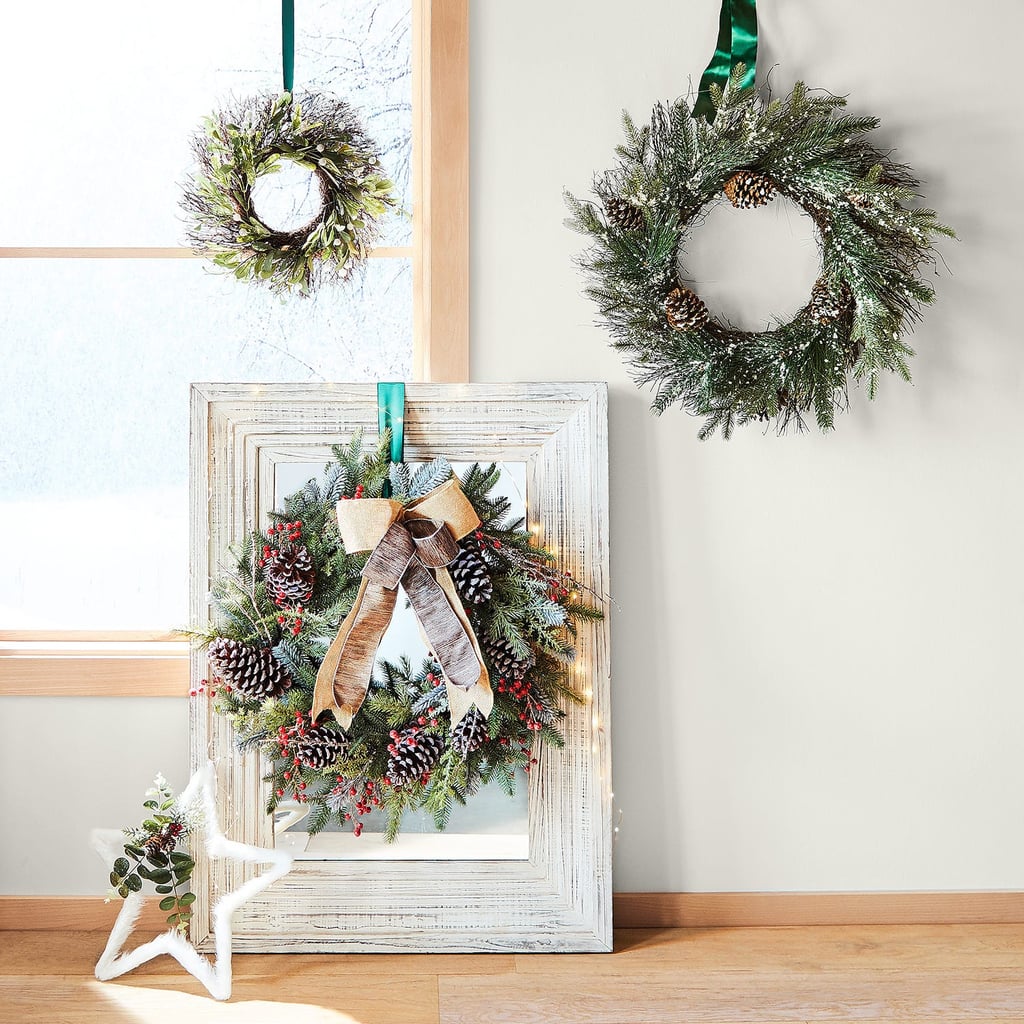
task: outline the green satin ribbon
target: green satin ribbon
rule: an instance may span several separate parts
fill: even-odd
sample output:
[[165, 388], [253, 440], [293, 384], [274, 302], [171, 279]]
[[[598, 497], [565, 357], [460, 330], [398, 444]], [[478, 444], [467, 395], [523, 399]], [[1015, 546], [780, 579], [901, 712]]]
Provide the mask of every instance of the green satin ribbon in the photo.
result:
[[285, 92], [291, 93], [293, 89], [294, 69], [294, 0], [282, 0], [282, 53], [283, 87]]
[[[404, 429], [405, 383], [377, 383], [378, 429], [381, 433], [389, 427], [391, 431], [390, 462], [399, 464], [404, 458]], [[389, 481], [385, 481], [382, 492], [382, 497], [390, 497], [391, 490]]]
[[724, 90], [733, 70], [738, 63], [746, 65], [741, 85], [745, 88], [754, 84], [756, 70], [757, 44], [757, 25], [756, 0], [722, 0], [718, 41], [715, 52], [701, 79], [698, 97], [693, 109], [693, 117], [705, 117], [710, 123], [714, 120], [716, 112], [710, 94], [710, 84], [715, 83]]

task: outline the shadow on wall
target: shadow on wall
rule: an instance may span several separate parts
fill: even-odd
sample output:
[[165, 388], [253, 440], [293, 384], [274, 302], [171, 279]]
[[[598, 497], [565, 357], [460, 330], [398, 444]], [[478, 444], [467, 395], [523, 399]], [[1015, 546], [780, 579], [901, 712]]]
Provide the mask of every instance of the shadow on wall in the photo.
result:
[[[679, 805], [677, 753], [667, 742], [659, 723], [677, 720], [681, 702], [680, 689], [683, 681], [675, 677], [672, 665], [662, 663], [669, 636], [674, 644], [684, 638], [685, 624], [670, 624], [658, 595], [666, 583], [666, 555], [664, 538], [671, 538], [671, 514], [656, 497], [654, 482], [666, 467], [656, 465], [651, 443], [652, 416], [648, 406], [649, 394], [628, 386], [610, 387], [610, 483], [612, 528], [621, 541], [611, 547], [612, 706], [614, 803], [613, 812], [620, 832], [616, 834], [616, 855], [629, 848], [634, 835], [645, 847], [628, 856], [642, 861], [654, 877], [672, 877], [685, 868], [677, 863], [684, 846], [680, 816], [665, 811]], [[617, 629], [618, 618], [632, 620], [641, 608], [644, 629]], [[627, 880], [625, 886], [616, 880], [615, 890], [643, 888], [637, 880]]]

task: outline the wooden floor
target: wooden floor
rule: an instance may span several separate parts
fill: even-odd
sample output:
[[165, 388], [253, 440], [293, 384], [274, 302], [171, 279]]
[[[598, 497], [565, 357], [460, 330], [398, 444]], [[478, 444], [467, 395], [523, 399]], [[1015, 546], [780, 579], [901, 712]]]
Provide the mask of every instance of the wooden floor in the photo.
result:
[[166, 956], [113, 983], [96, 983], [91, 972], [106, 938], [106, 933], [0, 932], [0, 1021], [21, 1024], [103, 1021], [112, 1024], [200, 1024], [223, 1021], [241, 1024], [533, 1024], [605, 1024], [717, 1022], [901, 1021], [907, 1022], [1024, 1021], [1024, 927], [1012, 925], [963, 925], [955, 926], [865, 926], [800, 928], [623, 930], [618, 932], [613, 955], [483, 955], [479, 956], [235, 955], [234, 992], [229, 1003], [216, 1003]]

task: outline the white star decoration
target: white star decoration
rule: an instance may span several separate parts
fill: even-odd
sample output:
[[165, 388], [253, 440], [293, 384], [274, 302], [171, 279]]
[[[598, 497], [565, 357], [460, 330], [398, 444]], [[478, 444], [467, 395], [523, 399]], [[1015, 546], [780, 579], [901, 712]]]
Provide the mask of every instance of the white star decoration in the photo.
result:
[[[125, 900], [104, 950], [95, 967], [95, 978], [105, 981], [118, 977], [162, 954], [173, 956], [182, 967], [203, 984], [215, 999], [224, 1000], [231, 995], [232, 918], [235, 911], [250, 898], [266, 889], [290, 870], [293, 862], [292, 854], [282, 850], [261, 848], [228, 839], [219, 827], [214, 792], [214, 776], [212, 762], [194, 774], [177, 801], [182, 807], [196, 802], [202, 811], [205, 852], [212, 859], [230, 859], [240, 863], [271, 864], [270, 869], [253, 878], [234, 891], [222, 895], [213, 910], [214, 933], [216, 958], [213, 964], [179, 933], [173, 929], [125, 954], [120, 951], [133, 929], [147, 897], [140, 893], [131, 893]], [[109, 867], [123, 851], [124, 834], [121, 830], [97, 829], [91, 833], [91, 843]]]

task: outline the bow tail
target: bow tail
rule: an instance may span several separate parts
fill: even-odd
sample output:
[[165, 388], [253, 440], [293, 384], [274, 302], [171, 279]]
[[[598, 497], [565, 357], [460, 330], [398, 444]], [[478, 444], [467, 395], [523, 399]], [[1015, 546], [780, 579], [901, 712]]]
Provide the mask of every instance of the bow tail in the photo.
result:
[[428, 643], [444, 674], [453, 726], [466, 714], [474, 703], [488, 716], [492, 702], [487, 675], [474, 634], [448, 572], [441, 566], [432, 573], [417, 561], [410, 563], [402, 582]]
[[318, 671], [314, 692], [311, 715], [314, 723], [321, 712], [328, 709], [342, 727], [347, 730], [365, 697], [373, 671], [379, 644], [390, 623], [398, 591], [372, 584], [364, 578], [351, 608], [329, 648]]
[[446, 567], [436, 570], [436, 581], [463, 628], [473, 650], [477, 668], [476, 678], [468, 686], [456, 685], [446, 674], [446, 685], [452, 726], [456, 725], [475, 704], [485, 718], [489, 717], [493, 706], [493, 694], [490, 687], [489, 677], [478, 642], [451, 577]]

